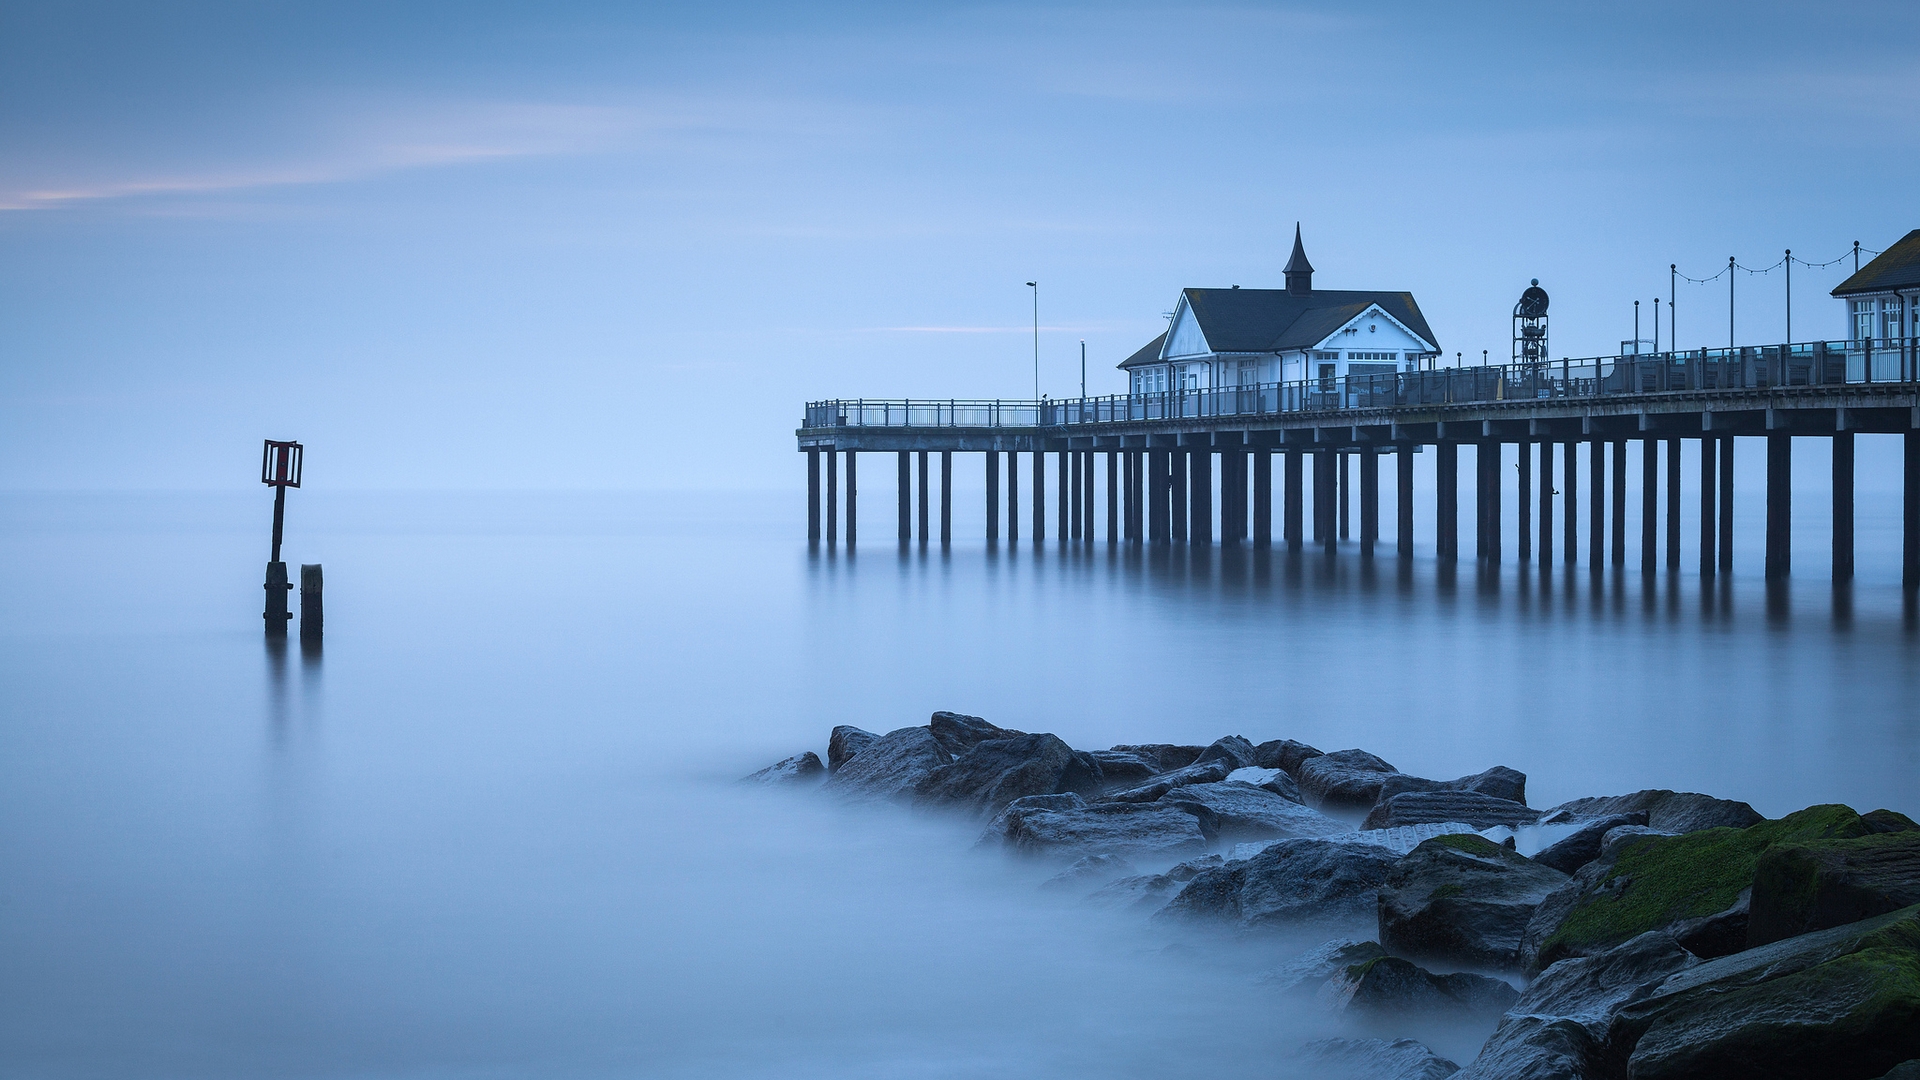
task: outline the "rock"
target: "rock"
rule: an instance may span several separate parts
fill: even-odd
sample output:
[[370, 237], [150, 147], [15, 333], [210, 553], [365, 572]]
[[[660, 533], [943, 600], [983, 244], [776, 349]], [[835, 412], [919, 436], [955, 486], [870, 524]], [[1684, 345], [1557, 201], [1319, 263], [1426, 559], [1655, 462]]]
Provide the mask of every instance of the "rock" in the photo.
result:
[[1649, 994], [1667, 977], [1701, 962], [1667, 934], [1648, 933], [1597, 956], [1564, 960], [1539, 975], [1520, 996], [1472, 1063], [1460, 1074], [1463, 1080], [1596, 1080], [1607, 1072], [1606, 1038], [1609, 1026], [1618, 1009]]
[[836, 772], [863, 748], [882, 736], [851, 725], [839, 725], [832, 729], [828, 749], [827, 767], [829, 772]]
[[1672, 924], [1667, 931], [1685, 948], [1697, 957], [1709, 958], [1727, 955], [1744, 949], [1748, 931], [1751, 892], [1750, 888], [1739, 893], [1731, 904], [1723, 910]]
[[1271, 792], [1296, 803], [1303, 802], [1296, 784], [1290, 776], [1275, 768], [1249, 767], [1235, 770], [1226, 777], [1227, 782], [1249, 784]]
[[1920, 902], [1920, 831], [1877, 832], [1856, 838], [1775, 844], [1766, 849], [1756, 862], [1745, 946], [1749, 948], [1891, 912]]
[[944, 711], [933, 713], [928, 727], [934, 738], [951, 756], [958, 758], [982, 742], [1020, 737], [1027, 733], [1016, 730], [1001, 728], [978, 717]]
[[1525, 774], [1505, 766], [1496, 766], [1483, 772], [1451, 781], [1437, 781], [1396, 773], [1386, 778], [1382, 784], [1376, 799], [1383, 802], [1399, 794], [1410, 792], [1471, 792], [1525, 804]]
[[1157, 775], [1146, 783], [1104, 795], [1103, 801], [1122, 802], [1154, 802], [1176, 788], [1199, 783], [1210, 783], [1223, 780], [1233, 771], [1229, 761], [1214, 760], [1203, 763], [1197, 763]]
[[1908, 832], [1920, 830], [1920, 824], [1903, 814], [1885, 809], [1879, 809], [1862, 816], [1862, 824], [1871, 832]]
[[1254, 765], [1254, 747], [1247, 739], [1237, 736], [1228, 736], [1217, 740], [1203, 750], [1192, 764], [1199, 764], [1214, 761], [1227, 762], [1232, 770]]
[[1422, 1043], [1409, 1039], [1388, 1040], [1373, 1038], [1359, 1039], [1330, 1038], [1312, 1041], [1303, 1047], [1299, 1060], [1312, 1067], [1312, 1075], [1320, 1080], [1441, 1080], [1456, 1073], [1459, 1067], [1451, 1061], [1438, 1056]]
[[1111, 854], [1096, 854], [1081, 857], [1064, 870], [1041, 883], [1040, 889], [1053, 891], [1078, 890], [1119, 877], [1137, 873], [1134, 864], [1122, 856]]
[[1158, 800], [1158, 804], [1176, 806], [1209, 820], [1210, 831], [1222, 840], [1305, 837], [1314, 837], [1353, 831], [1351, 827], [1266, 789], [1238, 782], [1219, 782], [1181, 786], [1174, 789]]
[[1174, 919], [1217, 919], [1235, 922], [1246, 927], [1279, 926], [1323, 926], [1337, 929], [1364, 926], [1376, 919], [1377, 893], [1398, 856], [1371, 845], [1337, 843], [1320, 839], [1281, 840], [1247, 860], [1232, 862], [1198, 875], [1169, 904], [1159, 917]]
[[1569, 875], [1599, 856], [1603, 838], [1612, 829], [1622, 825], [1645, 826], [1648, 819], [1645, 811], [1626, 814], [1612, 815], [1591, 821], [1581, 826], [1578, 830], [1534, 855], [1534, 861]]
[[991, 820], [976, 846], [990, 846], [1000, 843], [1014, 816], [1019, 813], [1040, 810], [1065, 811], [1085, 809], [1088, 805], [1085, 799], [1074, 793], [1067, 794], [1026, 796], [1012, 801]]
[[1320, 993], [1321, 1002], [1337, 1012], [1405, 1021], [1413, 1017], [1483, 1022], [1500, 1016], [1519, 996], [1505, 981], [1469, 973], [1436, 975], [1402, 958], [1386, 956], [1341, 969], [1328, 979]]
[[1846, 925], [1791, 938], [1702, 963], [1668, 977], [1647, 996], [1621, 1008], [1608, 1029], [1610, 1048], [1634, 1080], [1716, 1080], [1762, 1076], [1872, 1077], [1920, 1055], [1920, 906]]
[[1293, 995], [1313, 993], [1338, 970], [1357, 965], [1387, 955], [1378, 942], [1337, 939], [1325, 943], [1256, 978], [1255, 984], [1267, 990]]
[[1133, 803], [1101, 803], [1068, 810], [1019, 805], [1021, 801], [1009, 806], [989, 827], [981, 842], [996, 840], [1021, 853], [1107, 853], [1140, 856], [1164, 856], [1204, 850], [1211, 838], [1203, 830], [1201, 821], [1193, 815], [1175, 807]]
[[1538, 816], [1537, 812], [1516, 801], [1468, 791], [1434, 791], [1397, 794], [1377, 804], [1364, 821], [1362, 829], [1374, 829], [1443, 822], [1467, 822], [1477, 829], [1532, 824]]
[[1645, 826], [1621, 825], [1607, 830], [1602, 836], [1600, 858], [1610, 859], [1619, 845], [1633, 838], [1642, 836], [1667, 837], [1677, 835]]
[[1541, 824], [1550, 824], [1590, 820], [1619, 814], [1647, 812], [1649, 819], [1646, 825], [1663, 833], [1678, 834], [1720, 827], [1745, 828], [1765, 820], [1746, 803], [1719, 799], [1701, 794], [1655, 789], [1640, 791], [1621, 796], [1585, 798], [1564, 803], [1543, 813]]
[[1361, 750], [1351, 749], [1310, 757], [1303, 762], [1296, 777], [1300, 790], [1310, 805], [1325, 805], [1354, 808], [1369, 808], [1377, 801], [1381, 785], [1398, 771], [1386, 761]]
[[951, 762], [931, 770], [915, 788], [916, 797], [925, 804], [950, 806], [984, 815], [996, 813], [1013, 800], [1027, 796], [1073, 793], [1093, 795], [1102, 784], [1099, 768], [1088, 755], [1078, 753], [1053, 734], [1035, 734], [979, 741]]
[[1436, 837], [1454, 835], [1477, 835], [1477, 830], [1465, 822], [1442, 822], [1436, 823], [1359, 831], [1337, 838], [1344, 842], [1361, 843], [1377, 845], [1400, 855], [1410, 852], [1420, 844]]
[[1845, 805], [1815, 806], [1743, 829], [1718, 828], [1673, 835], [1633, 835], [1633, 825], [1608, 830], [1607, 838], [1625, 833], [1617, 843], [1603, 837], [1602, 853], [1541, 904], [1528, 928], [1525, 949], [1535, 971], [1567, 957], [1593, 955], [1651, 930], [1677, 929], [1684, 943], [1705, 947], [1728, 942], [1726, 933], [1716, 937], [1739, 906], [1742, 892], [1751, 889], [1760, 855], [1774, 844], [1853, 838], [1869, 834], [1873, 827]]
[[828, 777], [823, 789], [853, 798], [903, 800], [910, 797], [920, 782], [934, 769], [949, 763], [952, 756], [935, 740], [928, 727], [909, 727], [895, 730], [867, 744]]
[[816, 754], [811, 751], [807, 751], [776, 763], [742, 778], [742, 782], [770, 784], [782, 784], [817, 780], [824, 772], [824, 767]]
[[1461, 966], [1500, 970], [1519, 970], [1523, 965], [1521, 946], [1533, 913], [1547, 895], [1568, 881], [1568, 877], [1477, 835], [1454, 835], [1426, 840], [1394, 865], [1378, 892], [1379, 940], [1394, 955]]
[[1920, 1080], [1920, 1059], [1914, 1059], [1898, 1065], [1877, 1080]]
[[1224, 860], [1218, 855], [1208, 855], [1175, 866], [1163, 874], [1129, 876], [1112, 882], [1089, 895], [1088, 902], [1096, 906], [1115, 909], [1128, 908], [1148, 914], [1161, 908], [1195, 876], [1222, 864]]
[[1260, 744], [1254, 748], [1254, 765], [1265, 768], [1278, 768], [1297, 781], [1300, 766], [1309, 758], [1321, 756], [1323, 752], [1309, 745], [1292, 740], [1276, 740]]
[[1137, 785], [1162, 771], [1157, 761], [1144, 755], [1128, 751], [1106, 750], [1089, 752], [1089, 756], [1098, 764], [1107, 784], [1115, 786], [1126, 787]]
[[1156, 771], [1164, 772], [1185, 767], [1194, 763], [1207, 747], [1169, 744], [1124, 744], [1111, 747], [1111, 752], [1132, 753], [1156, 763]]

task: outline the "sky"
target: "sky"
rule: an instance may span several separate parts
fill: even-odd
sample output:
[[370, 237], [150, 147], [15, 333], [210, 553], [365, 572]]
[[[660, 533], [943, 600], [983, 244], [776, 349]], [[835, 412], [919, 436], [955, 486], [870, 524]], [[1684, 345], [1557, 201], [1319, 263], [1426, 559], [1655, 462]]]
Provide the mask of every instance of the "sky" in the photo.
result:
[[[1794, 253], [1818, 263], [1920, 228], [1920, 5], [1878, 4], [811, 5], [0, 3], [0, 490], [219, 489], [252, 482], [262, 437], [305, 441], [310, 479], [343, 489], [790, 488], [800, 473], [792, 435], [805, 400], [832, 397], [1021, 397], [1031, 393], [1036, 280], [1042, 391], [1077, 394], [1084, 340], [1090, 393], [1122, 390], [1114, 364], [1158, 333], [1181, 287], [1276, 287], [1298, 222], [1320, 287], [1412, 290], [1448, 354], [1506, 353], [1513, 300], [1533, 277], [1553, 294], [1553, 355], [1605, 354], [1633, 335], [1633, 300], [1667, 302], [1670, 263], [1697, 277]], [[1836, 285], [1852, 263], [1794, 272], [1795, 339], [1842, 334]], [[1783, 338], [1785, 280], [1737, 273], [1736, 334], [1744, 344]], [[1726, 343], [1726, 278], [1678, 288], [1680, 345]]]

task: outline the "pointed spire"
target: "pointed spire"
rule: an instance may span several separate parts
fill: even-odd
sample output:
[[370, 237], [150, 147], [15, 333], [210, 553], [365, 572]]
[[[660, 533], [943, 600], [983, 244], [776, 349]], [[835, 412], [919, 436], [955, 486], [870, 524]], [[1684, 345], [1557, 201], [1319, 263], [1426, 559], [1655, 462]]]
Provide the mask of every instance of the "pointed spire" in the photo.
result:
[[1305, 254], [1301, 236], [1300, 225], [1296, 221], [1296, 234], [1291, 256], [1283, 271], [1287, 293], [1296, 295], [1310, 293], [1312, 289], [1311, 281], [1313, 269]]

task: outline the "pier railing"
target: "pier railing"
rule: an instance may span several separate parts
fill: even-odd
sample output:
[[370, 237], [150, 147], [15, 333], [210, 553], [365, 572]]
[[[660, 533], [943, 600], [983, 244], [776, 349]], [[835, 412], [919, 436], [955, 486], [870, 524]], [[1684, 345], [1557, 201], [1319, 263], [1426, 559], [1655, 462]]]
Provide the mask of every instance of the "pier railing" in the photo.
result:
[[1324, 378], [1290, 382], [1063, 399], [837, 399], [807, 403], [803, 427], [1046, 427], [1143, 421], [1425, 407], [1454, 404], [1885, 383], [1910, 383], [1920, 380], [1920, 338], [1846, 340], [1572, 359], [1526, 365], [1499, 365]]

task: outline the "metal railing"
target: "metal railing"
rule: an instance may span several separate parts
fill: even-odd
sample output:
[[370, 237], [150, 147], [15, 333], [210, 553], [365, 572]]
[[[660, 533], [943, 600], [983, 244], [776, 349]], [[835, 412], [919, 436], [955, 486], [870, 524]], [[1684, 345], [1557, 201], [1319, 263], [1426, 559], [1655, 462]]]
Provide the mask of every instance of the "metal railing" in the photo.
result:
[[1032, 428], [1142, 421], [1390, 409], [1489, 402], [1603, 398], [1613, 396], [1920, 382], [1920, 338], [1846, 340], [1573, 359], [1538, 364], [1445, 368], [1429, 371], [1348, 376], [1279, 383], [1063, 399], [837, 399], [807, 403], [802, 427], [904, 427]]

